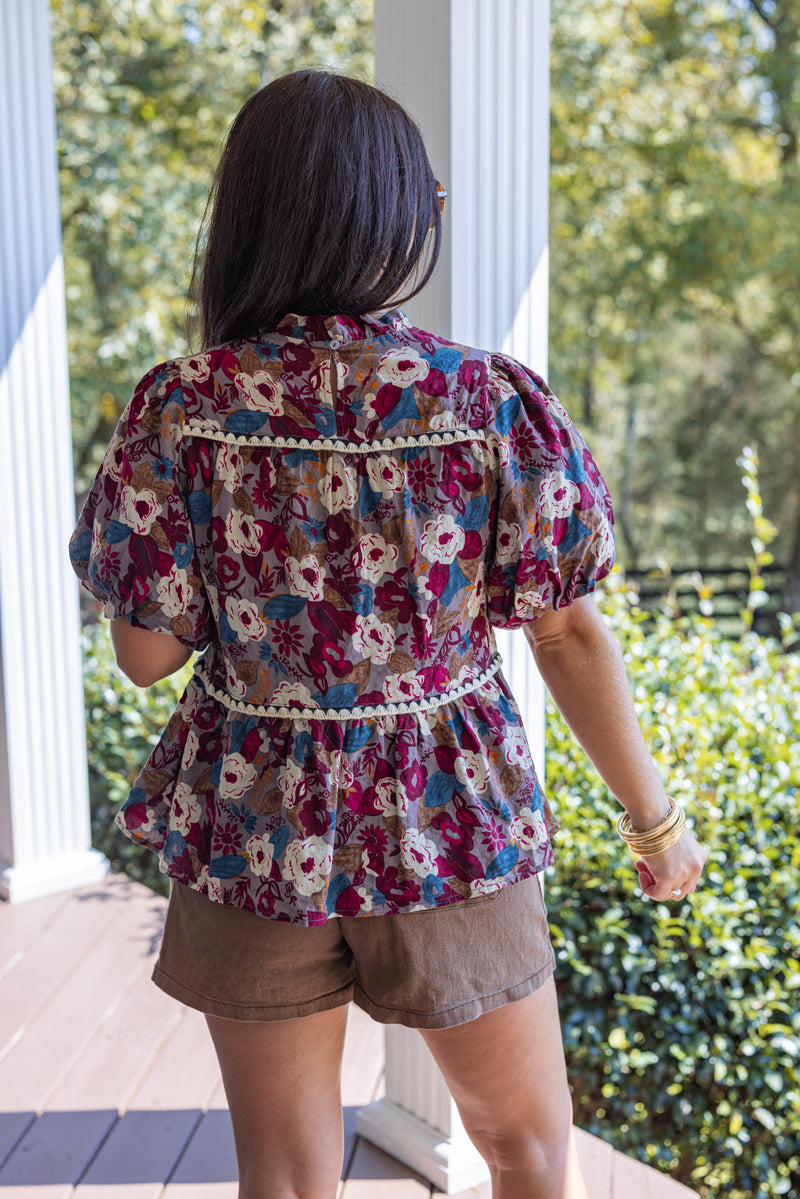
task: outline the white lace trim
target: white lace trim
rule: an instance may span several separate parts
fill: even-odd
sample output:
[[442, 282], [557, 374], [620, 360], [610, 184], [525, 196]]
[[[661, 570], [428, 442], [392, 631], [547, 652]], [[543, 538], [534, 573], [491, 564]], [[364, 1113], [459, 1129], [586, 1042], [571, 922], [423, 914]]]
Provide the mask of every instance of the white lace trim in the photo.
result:
[[370, 453], [393, 450], [417, 446], [435, 446], [467, 441], [486, 441], [486, 432], [482, 429], [474, 429], [466, 426], [407, 437], [386, 438], [360, 442], [339, 438], [307, 438], [287, 437], [269, 434], [250, 436], [227, 433], [217, 425], [199, 418], [189, 418], [183, 425], [183, 433], [233, 445], [254, 446], [270, 445], [282, 449], [325, 450], [343, 453]]
[[221, 689], [212, 684], [204, 664], [199, 660], [195, 668], [195, 675], [200, 679], [208, 693], [231, 711], [242, 715], [288, 719], [302, 719], [349, 720], [420, 713], [430, 711], [444, 704], [457, 700], [479, 688], [500, 669], [502, 662], [500, 655], [496, 654], [486, 668], [478, 674], [444, 692], [411, 701], [391, 701], [384, 704], [347, 708], [326, 708], [297, 705], [256, 705], [237, 700]]

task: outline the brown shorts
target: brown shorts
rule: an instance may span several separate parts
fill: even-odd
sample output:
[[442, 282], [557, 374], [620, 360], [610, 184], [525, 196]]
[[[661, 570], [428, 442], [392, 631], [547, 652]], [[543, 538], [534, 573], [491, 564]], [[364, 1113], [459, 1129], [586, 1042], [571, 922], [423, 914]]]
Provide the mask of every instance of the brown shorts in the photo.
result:
[[189, 1006], [208, 1014], [248, 1021], [272, 1021], [298, 1017], [340, 1006], [352, 1000], [378, 1022], [430, 1029], [454, 1026], [534, 992], [553, 973], [555, 962], [539, 880], [536, 876], [484, 896], [470, 898], [438, 909], [362, 918], [333, 918], [323, 925], [309, 927], [272, 920], [213, 901], [184, 885], [172, 882], [162, 945], [152, 978], [162, 990]]

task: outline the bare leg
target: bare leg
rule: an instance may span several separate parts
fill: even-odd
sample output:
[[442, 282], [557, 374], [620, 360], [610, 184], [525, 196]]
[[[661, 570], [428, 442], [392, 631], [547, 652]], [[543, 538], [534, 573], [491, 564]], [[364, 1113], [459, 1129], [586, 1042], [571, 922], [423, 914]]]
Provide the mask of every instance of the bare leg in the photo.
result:
[[239, 1199], [335, 1199], [342, 1167], [343, 1145], [340, 1074], [348, 1007], [344, 1006], [304, 1017], [276, 1022], [242, 1022], [214, 1016], [206, 1017], [218, 1057], [232, 1119], [239, 1172]]
[[533, 995], [450, 1029], [422, 1031], [456, 1101], [467, 1132], [491, 1168], [493, 1199], [588, 1199], [571, 1132], [572, 1107], [568, 1087], [554, 981], [552, 977]]

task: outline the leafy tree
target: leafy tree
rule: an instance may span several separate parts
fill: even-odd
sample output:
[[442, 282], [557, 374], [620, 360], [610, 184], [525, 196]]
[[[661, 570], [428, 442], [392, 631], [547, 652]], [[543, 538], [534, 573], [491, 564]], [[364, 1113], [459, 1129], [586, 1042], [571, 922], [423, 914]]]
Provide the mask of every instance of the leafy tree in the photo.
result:
[[625, 556], [631, 566], [659, 557], [725, 562], [746, 549], [747, 526], [731, 517], [738, 483], [735, 461], [744, 442], [759, 441], [767, 507], [781, 530], [777, 550], [800, 576], [800, 463], [800, 305], [795, 282], [800, 268], [800, 232], [795, 201], [798, 164], [800, 5], [796, 0], [591, 0], [553, 0], [552, 266], [553, 375], [564, 394], [579, 397], [614, 484]]
[[185, 351], [185, 300], [194, 243], [212, 176], [229, 122], [248, 95], [275, 75], [310, 64], [342, 69], [368, 78], [372, 68], [371, 0], [138, 0], [137, 4], [95, 0], [53, 0], [52, 15], [75, 453], [78, 491], [86, 489], [137, 377], [156, 360]]

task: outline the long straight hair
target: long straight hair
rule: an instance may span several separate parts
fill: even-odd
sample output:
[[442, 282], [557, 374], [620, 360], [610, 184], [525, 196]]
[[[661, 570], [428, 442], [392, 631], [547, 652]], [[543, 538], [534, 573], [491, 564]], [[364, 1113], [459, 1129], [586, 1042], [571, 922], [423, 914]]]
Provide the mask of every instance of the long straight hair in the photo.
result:
[[196, 249], [192, 293], [199, 298], [203, 347], [276, 327], [287, 313], [359, 316], [411, 298], [425, 285], [435, 268], [441, 244], [441, 221], [434, 177], [419, 129], [400, 104], [380, 90], [361, 81], [323, 71], [303, 70], [274, 80], [247, 100], [232, 124], [213, 183]]

